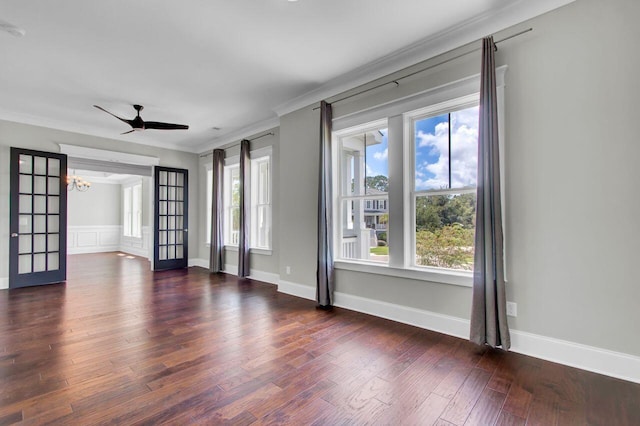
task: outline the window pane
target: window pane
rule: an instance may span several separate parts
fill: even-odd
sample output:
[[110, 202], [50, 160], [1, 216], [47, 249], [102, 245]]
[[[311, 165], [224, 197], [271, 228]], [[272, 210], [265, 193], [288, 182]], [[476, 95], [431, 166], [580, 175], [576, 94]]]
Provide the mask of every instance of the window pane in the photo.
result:
[[455, 188], [467, 188], [476, 186], [477, 162], [478, 106], [418, 120], [414, 123], [415, 154], [415, 191]]
[[[341, 240], [337, 242], [340, 257], [344, 259], [355, 259], [388, 264], [387, 228], [388, 216], [387, 194], [389, 190], [388, 153], [388, 131], [384, 126], [340, 137], [340, 188], [342, 196], [356, 196], [361, 198], [340, 200], [340, 220]], [[367, 196], [375, 197], [368, 200]]]
[[[359, 200], [346, 200], [342, 201], [341, 218], [341, 230], [342, 237], [339, 243], [341, 258], [372, 261], [388, 264], [387, 230], [388, 214], [387, 210], [374, 211], [366, 209], [367, 201], [373, 201], [361, 199]], [[381, 208], [386, 205], [386, 199], [375, 200]]]
[[415, 189], [418, 190], [440, 189], [449, 188], [449, 114], [443, 114], [441, 115], [427, 118], [416, 121], [414, 126], [415, 136]]
[[250, 190], [251, 194], [250, 235], [250, 248], [270, 249], [271, 234], [270, 236], [271, 221], [270, 186], [270, 157], [266, 156], [251, 160], [251, 183]]
[[[212, 201], [213, 179], [213, 170], [207, 170], [206, 191], [206, 208], [205, 212], [206, 222], [206, 242], [211, 244], [211, 240], [212, 212]], [[182, 199], [182, 197], [179, 198]]]
[[415, 238], [415, 264], [419, 266], [426, 266], [466, 270], [473, 270], [476, 193], [466, 193], [466, 194], [422, 196], [416, 197], [415, 202], [416, 231]]
[[388, 134], [387, 129], [381, 128], [341, 138], [342, 149], [341, 160], [341, 187], [342, 195], [348, 196], [352, 195], [383, 194], [388, 192]]
[[452, 129], [451, 138], [451, 188], [456, 188], [475, 187], [477, 182], [477, 168], [479, 108], [475, 107], [453, 112], [451, 114], [451, 125]]

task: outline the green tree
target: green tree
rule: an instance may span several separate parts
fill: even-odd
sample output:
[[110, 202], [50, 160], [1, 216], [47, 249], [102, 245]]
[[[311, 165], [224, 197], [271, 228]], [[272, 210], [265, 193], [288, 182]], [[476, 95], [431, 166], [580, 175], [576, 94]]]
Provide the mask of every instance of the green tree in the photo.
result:
[[418, 265], [429, 266], [471, 270], [473, 266], [474, 229], [465, 229], [461, 224], [448, 225], [434, 231], [424, 230], [416, 232], [416, 252]]
[[366, 188], [373, 188], [380, 191], [384, 192], [388, 192], [388, 177], [383, 175], [377, 175], [375, 176], [367, 176], [365, 180], [365, 184]]

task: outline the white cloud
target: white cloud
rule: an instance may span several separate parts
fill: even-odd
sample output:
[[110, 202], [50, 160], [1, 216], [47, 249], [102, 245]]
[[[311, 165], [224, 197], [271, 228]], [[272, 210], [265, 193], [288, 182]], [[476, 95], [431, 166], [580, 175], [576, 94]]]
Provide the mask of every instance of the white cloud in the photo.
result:
[[374, 153], [373, 157], [377, 160], [386, 160], [388, 157], [388, 148], [383, 151]]
[[[477, 178], [477, 168], [478, 108], [476, 107], [452, 113], [451, 118], [452, 125], [451, 138], [451, 183], [453, 188], [460, 187], [475, 186]], [[415, 184], [417, 189], [436, 189], [448, 187], [449, 181], [449, 126], [447, 122], [436, 124], [434, 133], [425, 133], [419, 130], [417, 137], [419, 147], [429, 147], [429, 156], [438, 156], [438, 161], [430, 164], [425, 161], [416, 164], [416, 179]], [[432, 177], [424, 179], [426, 173]]]

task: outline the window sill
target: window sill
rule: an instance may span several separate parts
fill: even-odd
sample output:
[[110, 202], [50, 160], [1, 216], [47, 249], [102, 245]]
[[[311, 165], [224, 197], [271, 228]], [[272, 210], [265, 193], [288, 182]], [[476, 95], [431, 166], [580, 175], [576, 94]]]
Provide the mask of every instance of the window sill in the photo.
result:
[[[270, 256], [272, 255], [272, 250], [270, 249], [266, 249], [250, 248], [250, 253], [253, 254], [257, 254], [261, 255]], [[231, 246], [225, 245], [224, 248], [227, 251], [238, 252], [238, 247], [236, 246]], [[206, 247], [211, 247], [210, 243], [206, 243]]]
[[133, 240], [142, 241], [142, 236], [138, 237], [139, 236], [132, 236], [122, 235], [122, 238], [127, 238], [125, 239]]
[[467, 287], [472, 287], [473, 281], [473, 273], [469, 271], [441, 270], [434, 268], [397, 268], [384, 265], [373, 264], [364, 262], [359, 262], [339, 260], [334, 262], [335, 269], [359, 272], [424, 281]]

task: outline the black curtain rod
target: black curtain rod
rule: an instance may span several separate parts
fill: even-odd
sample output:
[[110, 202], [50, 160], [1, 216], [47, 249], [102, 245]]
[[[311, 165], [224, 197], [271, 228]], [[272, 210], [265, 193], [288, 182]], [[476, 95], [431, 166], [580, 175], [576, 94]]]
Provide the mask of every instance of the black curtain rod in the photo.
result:
[[[332, 104], [343, 101], [387, 85], [392, 84], [399, 86], [399, 81], [434, 68], [455, 60], [482, 49], [480, 47], [472, 50], [465, 52], [437, 63], [387, 82], [379, 84], [352, 94], [346, 96], [330, 102]], [[532, 31], [534, 28], [528, 28], [519, 32], [506, 37], [495, 42], [495, 45], [526, 33]], [[467, 46], [480, 41], [479, 39], [448, 51], [441, 54], [442, 55]], [[319, 109], [320, 107], [313, 107], [313, 111]]]
[[[256, 140], [270, 135], [273, 136], [274, 134], [273, 132], [269, 132], [251, 139], [247, 139], [251, 142]], [[240, 142], [233, 143], [224, 147], [225, 148], [218, 148], [221, 149], [227, 149], [240, 144], [241, 140]], [[213, 150], [209, 152], [208, 153], [199, 155], [200, 158], [206, 157], [210, 155], [212, 155], [213, 151]], [[244, 140], [246, 140], [245, 139], [241, 139]]]

